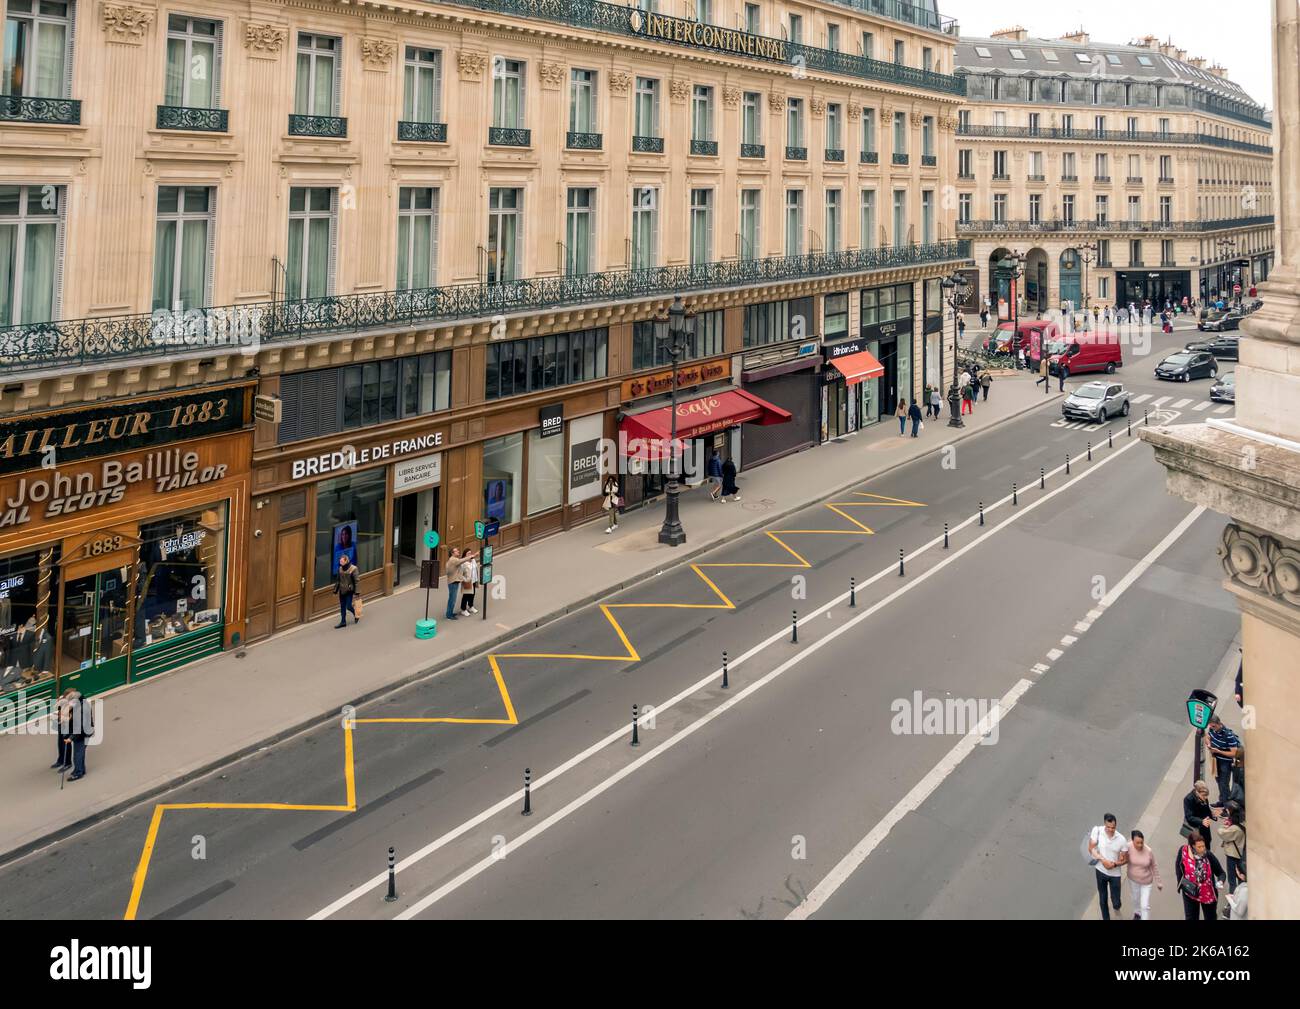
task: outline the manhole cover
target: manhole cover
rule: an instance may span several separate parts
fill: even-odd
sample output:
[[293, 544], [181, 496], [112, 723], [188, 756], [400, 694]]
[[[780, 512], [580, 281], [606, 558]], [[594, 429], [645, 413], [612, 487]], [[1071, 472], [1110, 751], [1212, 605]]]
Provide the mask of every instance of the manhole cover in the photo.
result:
[[769, 510], [777, 503], [771, 499], [759, 499], [755, 500], [742, 501], [742, 507], [747, 510], [756, 511], [764, 511]]

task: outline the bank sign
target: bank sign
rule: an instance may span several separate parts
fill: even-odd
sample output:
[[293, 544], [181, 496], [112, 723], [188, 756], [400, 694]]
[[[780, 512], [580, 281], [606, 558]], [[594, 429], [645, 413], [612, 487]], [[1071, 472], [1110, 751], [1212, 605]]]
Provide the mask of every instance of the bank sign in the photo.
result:
[[633, 33], [651, 40], [669, 42], [713, 50], [735, 56], [746, 56], [781, 63], [788, 63], [787, 46], [784, 40], [750, 34], [742, 31], [634, 9], [629, 12], [629, 24]]

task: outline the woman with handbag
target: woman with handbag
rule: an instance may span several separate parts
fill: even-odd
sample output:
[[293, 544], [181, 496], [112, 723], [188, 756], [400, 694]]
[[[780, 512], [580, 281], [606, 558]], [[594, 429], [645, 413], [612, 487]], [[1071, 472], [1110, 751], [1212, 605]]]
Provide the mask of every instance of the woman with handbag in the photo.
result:
[[602, 506], [607, 515], [607, 527], [604, 533], [609, 534], [618, 526], [618, 509], [621, 504], [619, 493], [618, 483], [613, 474], [608, 474], [603, 486], [604, 497]]
[[1226, 877], [1216, 857], [1209, 850], [1202, 835], [1194, 830], [1188, 838], [1188, 843], [1180, 847], [1175, 864], [1180, 894], [1183, 902], [1185, 920], [1215, 920], [1217, 916], [1218, 887]]
[[1192, 790], [1185, 797], [1183, 802], [1184, 814], [1184, 823], [1180, 828], [1181, 835], [1186, 839], [1194, 831], [1199, 832], [1208, 845], [1213, 822], [1218, 819], [1208, 801], [1209, 791], [1207, 783], [1201, 779], [1194, 783]]
[[466, 552], [459, 569], [459, 577], [461, 585], [461, 615], [474, 614], [478, 612], [474, 605], [475, 599], [475, 591], [479, 573], [479, 564], [476, 551], [471, 549]]
[[1224, 848], [1227, 865], [1228, 892], [1232, 895], [1237, 885], [1237, 868], [1244, 864], [1246, 855], [1246, 832], [1244, 826], [1244, 816], [1240, 807], [1232, 802], [1228, 802], [1224, 818], [1224, 825], [1219, 828], [1219, 835]]

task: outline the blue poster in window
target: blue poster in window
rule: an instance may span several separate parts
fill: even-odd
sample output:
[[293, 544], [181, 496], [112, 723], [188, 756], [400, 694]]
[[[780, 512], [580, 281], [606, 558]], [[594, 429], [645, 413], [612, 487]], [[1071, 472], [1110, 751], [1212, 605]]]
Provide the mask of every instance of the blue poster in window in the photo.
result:
[[338, 572], [340, 559], [344, 555], [348, 556], [350, 562], [354, 567], [357, 562], [357, 521], [353, 521], [342, 523], [333, 527], [333, 571]]
[[490, 520], [494, 519], [500, 521], [505, 520], [508, 491], [508, 479], [488, 479], [486, 483], [486, 517]]

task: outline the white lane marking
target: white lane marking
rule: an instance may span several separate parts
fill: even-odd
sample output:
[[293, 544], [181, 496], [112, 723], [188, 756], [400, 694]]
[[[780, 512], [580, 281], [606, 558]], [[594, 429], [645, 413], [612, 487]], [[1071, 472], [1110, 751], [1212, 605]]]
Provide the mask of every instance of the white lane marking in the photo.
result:
[[[1134, 441], [1016, 511], [868, 609], [838, 627], [682, 730], [571, 802], [555, 814], [464, 871], [398, 916], [407, 920], [499, 862], [509, 854], [591, 801], [617, 782], [690, 735], [725, 711], [907, 592], [926, 581], [984, 541], [1140, 443]], [[482, 822], [523, 800], [520, 789], [411, 855], [396, 867], [399, 872], [424, 858]], [[626, 726], [622, 726], [533, 783], [533, 792], [611, 744], [626, 741]], [[388, 875], [382, 872], [310, 917], [312, 921], [326, 918], [385, 883]], [[654, 709], [660, 714], [702, 690], [716, 686], [720, 668]], [[729, 664], [731, 669], [773, 644], [789, 640], [782, 629]], [[799, 622], [807, 623], [848, 597], [847, 591]], [[867, 580], [862, 586], [896, 572], [897, 566], [889, 566]], [[912, 554], [913, 558], [943, 540], [941, 534]], [[979, 520], [977, 514], [957, 525], [957, 530]], [[995, 503], [995, 507], [1010, 502], [1010, 494]]]
[[[803, 920], [817, 912], [836, 891], [865, 861], [907, 812], [915, 810], [957, 767], [980, 740], [969, 732], [831, 871], [788, 916], [786, 920]], [[1196, 506], [1111, 589], [1102, 602], [1107, 608], [1169, 549], [1205, 510], [1205, 506]], [[1021, 679], [998, 704], [1003, 716], [1030, 687], [1033, 682]]]
[[1151, 399], [1153, 394], [1150, 393], [1146, 393], [1136, 397], [1132, 401], [1135, 405], [1143, 403]]
[[1065, 647], [1069, 647], [1077, 641], [1077, 637], [1070, 635], [1064, 635], [1061, 640], [1061, 644]]
[[1047, 657], [1049, 661], [1054, 662], [1061, 657], [1063, 653], [1061, 649], [1054, 649], [1048, 650]]
[[1228, 413], [1234, 408], [1230, 405], [1225, 404], [1219, 406], [1214, 409], [1214, 413], [1220, 415]]
[[1190, 398], [1183, 398], [1171, 404], [1171, 409], [1175, 409], [1182, 410], [1194, 401]]
[[1210, 401], [1206, 400], [1197, 404], [1193, 409], [1196, 412], [1202, 412], [1210, 408], [1214, 404]]
[[1085, 633], [1091, 627], [1091, 621], [1086, 620], [1075, 623], [1074, 630], [1079, 634]]
[[1103, 615], [1103, 610], [1100, 608], [1095, 608], [1087, 613], [1087, 619], [1090, 621], [1094, 621]]
[[1157, 408], [1162, 406], [1171, 400], [1172, 396], [1162, 396], [1152, 402], [1152, 406]]

